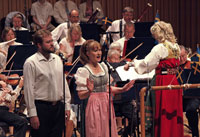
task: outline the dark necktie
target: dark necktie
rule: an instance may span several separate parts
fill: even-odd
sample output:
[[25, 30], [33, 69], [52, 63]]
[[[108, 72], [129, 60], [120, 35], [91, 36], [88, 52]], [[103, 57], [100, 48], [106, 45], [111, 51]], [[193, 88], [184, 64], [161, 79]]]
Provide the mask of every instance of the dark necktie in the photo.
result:
[[123, 53], [122, 57], [124, 57], [126, 53], [127, 43], [129, 41], [125, 40], [124, 42]]

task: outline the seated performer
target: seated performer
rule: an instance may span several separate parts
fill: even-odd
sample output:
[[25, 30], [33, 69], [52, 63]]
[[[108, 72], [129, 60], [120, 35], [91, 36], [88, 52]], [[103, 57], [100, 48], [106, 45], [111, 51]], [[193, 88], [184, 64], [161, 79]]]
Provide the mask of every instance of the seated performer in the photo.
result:
[[85, 41], [85, 40], [82, 36], [82, 34], [80, 26], [77, 24], [72, 24], [68, 31], [68, 33], [67, 37], [63, 38], [60, 42], [59, 45], [60, 43], [60, 52], [61, 50], [64, 54], [65, 53], [66, 58], [68, 59], [68, 62], [72, 63], [72, 60], [74, 52], [74, 48], [75, 46], [79, 46], [83, 44]]
[[68, 16], [69, 21], [66, 22], [61, 24], [58, 26], [51, 32], [54, 43], [54, 45], [57, 51], [58, 48], [59, 50], [59, 45], [57, 41], [60, 39], [60, 40], [66, 37], [67, 37], [68, 31], [68, 30], [73, 23], [79, 24], [79, 11], [77, 10], [72, 10], [69, 14], [69, 18]]
[[[120, 32], [116, 34], [113, 34], [111, 35], [113, 42], [118, 40], [124, 36], [124, 27], [126, 23], [134, 23], [133, 18], [133, 12], [134, 12], [133, 8], [129, 7], [125, 7], [123, 10], [122, 14], [123, 18], [118, 20], [113, 21], [111, 26], [109, 26], [109, 28], [105, 31], [108, 32]], [[105, 42], [106, 38], [106, 35], [103, 35], [102, 40], [101, 39], [102, 43]]]
[[[159, 42], [144, 59], [140, 60], [135, 60], [131, 63], [129, 65], [125, 65], [125, 69], [132, 65], [135, 67], [136, 72], [140, 74], [147, 73], [156, 68], [156, 75], [152, 81], [152, 85], [159, 86], [175, 85], [179, 85], [176, 76], [178, 70], [177, 70], [180, 64], [179, 60], [180, 54], [180, 49], [177, 43], [171, 24], [167, 23], [163, 21], [159, 21], [154, 24], [151, 28], [151, 32], [154, 38]], [[182, 94], [183, 94], [181, 89], [174, 89], [170, 90], [159, 90], [153, 91], [151, 90], [147, 97], [146, 106], [146, 130], [146, 136], [163, 137], [183, 137], [183, 121]]]
[[123, 52], [121, 53], [122, 57], [124, 57], [126, 53], [126, 49], [128, 40], [132, 38], [134, 38], [135, 28], [133, 23], [129, 22], [130, 23], [126, 23], [124, 27], [124, 36], [120, 39], [115, 42], [118, 42], [119, 43]]
[[17, 14], [20, 14], [22, 17], [22, 24], [24, 25], [21, 25], [28, 29], [30, 29], [30, 26], [27, 19], [26, 18], [24, 14], [18, 11], [13, 11], [9, 13], [8, 13], [6, 17], [5, 23], [5, 27], [11, 27], [12, 23], [13, 16]]
[[[197, 98], [183, 98], [183, 111], [186, 112], [186, 117], [187, 119], [192, 132], [192, 137], [199, 137], [198, 120], [199, 122], [198, 113], [199, 115], [198, 108], [199, 110], [200, 100]], [[181, 45], [179, 46], [181, 51], [180, 56], [180, 63], [181, 69], [191, 69], [191, 62], [189, 58], [188, 60], [188, 53], [185, 47]]]
[[[128, 119], [128, 125], [125, 129], [122, 134], [123, 137], [127, 137], [132, 134], [131, 131], [133, 132], [135, 131], [136, 123], [136, 119], [135, 108], [133, 104], [132, 105], [132, 100], [126, 97], [127, 96], [126, 93], [122, 93], [120, 94], [115, 94], [113, 103], [114, 105], [114, 106], [116, 117], [121, 117], [123, 116]], [[107, 58], [108, 62], [112, 65], [114, 63], [119, 65], [113, 65], [114, 69], [118, 66], [122, 66], [126, 64], [126, 62], [125, 61], [121, 61], [120, 55], [121, 57], [121, 55], [119, 51], [114, 49], [110, 46], [110, 48], [108, 52]], [[113, 82], [113, 83], [120, 82], [121, 80], [118, 75], [115, 71], [111, 73], [112, 76], [114, 81]], [[122, 94], [124, 94], [123, 97], [124, 97], [122, 100]], [[131, 129], [132, 127], [132, 131]]]
[[28, 121], [25, 118], [18, 115], [12, 112], [9, 112], [9, 108], [11, 111], [12, 104], [14, 103], [18, 96], [20, 92], [22, 87], [23, 87], [23, 79], [22, 77], [18, 85], [14, 91], [11, 86], [2, 81], [0, 81], [0, 87], [1, 85], [0, 94], [0, 122], [4, 122], [8, 124], [10, 126], [14, 126], [14, 137], [25, 137], [27, 128], [28, 124], [27, 126]]
[[24, 30], [28, 30], [28, 29], [23, 27], [22, 24], [23, 26], [22, 22], [23, 24], [23, 16], [20, 14], [19, 13], [15, 14], [12, 18], [12, 23], [13, 27], [11, 28], [15, 31], [18, 30], [19, 31]]
[[5, 28], [2, 33], [2, 37], [1, 35], [3, 42], [4, 40], [3, 45], [1, 42], [0, 47], [0, 61], [1, 63], [0, 64], [3, 66], [0, 66], [0, 68], [5, 69], [6, 65], [5, 67], [7, 58], [8, 50], [9, 46], [14, 45], [22, 45], [22, 43], [19, 43], [14, 40], [16, 37], [14, 32], [12, 28], [8, 27], [5, 27]]

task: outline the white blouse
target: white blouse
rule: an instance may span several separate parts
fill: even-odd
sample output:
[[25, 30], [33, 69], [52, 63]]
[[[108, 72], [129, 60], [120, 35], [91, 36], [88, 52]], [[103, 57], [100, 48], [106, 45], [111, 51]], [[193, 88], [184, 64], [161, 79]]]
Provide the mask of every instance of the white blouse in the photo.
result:
[[[168, 55], [168, 49], [163, 45], [165, 44], [161, 43], [157, 45], [151, 50], [151, 51], [145, 58], [141, 60], [137, 60], [135, 59], [133, 63], [135, 67], [136, 72], [140, 74], [142, 74], [150, 72], [157, 67], [161, 59], [165, 59]], [[167, 42], [166, 40], [167, 44], [169, 44], [171, 48], [174, 48], [180, 50], [178, 44], [174, 44], [168, 41]]]
[[99, 73], [98, 74], [94, 74], [88, 65], [86, 63], [85, 67], [82, 67], [78, 68], [78, 69], [75, 75], [76, 82], [77, 86], [76, 89], [77, 91], [82, 90], [87, 90], [87, 78], [89, 78], [89, 75], [91, 71], [92, 75], [94, 75], [98, 77], [101, 76], [105, 75], [105, 72], [101, 65], [103, 65], [106, 70], [106, 72], [108, 71], [107, 67], [104, 62], [103, 62], [99, 64], [101, 68], [102, 71]]
[[[64, 51], [67, 55], [68, 56], [74, 54], [74, 47], [70, 46], [70, 43], [66, 40], [68, 39], [64, 38], [60, 41], [59, 46], [61, 44], [65, 47], [66, 51]], [[75, 42], [75, 46], [79, 46], [83, 44], [85, 41], [85, 39], [81, 37], [81, 40], [79, 42]], [[68, 58], [68, 62], [72, 62], [73, 56], [71, 56]]]

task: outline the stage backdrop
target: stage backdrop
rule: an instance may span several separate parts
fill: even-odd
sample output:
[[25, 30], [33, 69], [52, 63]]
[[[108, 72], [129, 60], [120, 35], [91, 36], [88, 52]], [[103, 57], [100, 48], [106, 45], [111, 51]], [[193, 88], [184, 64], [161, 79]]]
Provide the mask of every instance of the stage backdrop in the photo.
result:
[[[137, 19], [141, 14], [147, 5], [147, 3], [151, 3], [152, 7], [148, 9], [147, 13], [145, 14], [144, 15], [141, 21], [147, 22], [150, 21], [154, 21], [155, 15], [157, 10], [159, 11], [160, 19], [171, 23], [173, 27], [178, 40], [178, 43], [192, 48], [193, 52], [194, 50], [195, 52], [197, 43], [200, 43], [200, 0], [99, 0], [101, 3], [104, 10], [105, 15], [113, 20], [121, 18], [121, 12], [123, 8], [123, 7], [128, 6], [133, 7], [135, 11], [134, 14], [134, 18]], [[5, 16], [11, 11], [20, 11], [24, 13], [26, 9], [27, 11], [31, 8], [31, 4], [33, 0], [0, 0], [0, 19]], [[73, 0], [78, 6], [82, 1], [83, 0]], [[58, 0], [47, 0], [51, 3], [53, 4]]]

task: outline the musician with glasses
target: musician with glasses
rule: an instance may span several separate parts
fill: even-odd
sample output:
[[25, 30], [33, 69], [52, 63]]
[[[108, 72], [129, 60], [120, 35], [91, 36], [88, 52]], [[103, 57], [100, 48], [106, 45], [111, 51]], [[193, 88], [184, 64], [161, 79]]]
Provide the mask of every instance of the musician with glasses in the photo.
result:
[[[125, 32], [124, 33], [124, 28], [126, 23], [134, 23], [133, 18], [133, 14], [134, 12], [133, 8], [129, 7], [125, 7], [123, 10], [122, 14], [123, 18], [121, 19], [120, 19], [113, 21], [111, 27], [110, 25], [106, 31], [107, 32], [120, 32], [116, 34], [111, 34], [111, 36], [114, 43], [116, 41], [123, 37]], [[101, 41], [103, 42], [105, 41], [107, 36], [105, 35], [104, 34]]]
[[67, 37], [68, 33], [68, 31], [71, 25], [74, 24], [79, 24], [80, 22], [79, 15], [79, 11], [75, 9], [74, 9], [70, 11], [68, 18], [69, 19], [68, 21], [63, 23], [59, 25], [51, 32], [54, 43], [54, 45], [56, 49], [56, 50], [60, 48], [58, 42], [58, 40], [60, 40], [66, 37]]
[[[198, 108], [199, 110], [200, 100], [197, 98], [183, 98], [183, 109], [185, 113], [186, 111], [186, 117], [188, 121], [189, 126], [191, 129], [192, 133], [192, 137], [199, 137], [199, 131], [198, 127], [199, 115]], [[191, 69], [191, 62], [189, 58], [188, 57], [188, 52], [184, 46], [183, 45], [179, 45], [181, 51], [180, 54], [180, 63], [181, 69]]]

